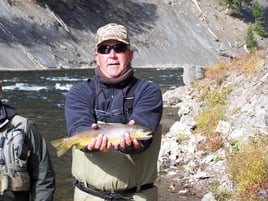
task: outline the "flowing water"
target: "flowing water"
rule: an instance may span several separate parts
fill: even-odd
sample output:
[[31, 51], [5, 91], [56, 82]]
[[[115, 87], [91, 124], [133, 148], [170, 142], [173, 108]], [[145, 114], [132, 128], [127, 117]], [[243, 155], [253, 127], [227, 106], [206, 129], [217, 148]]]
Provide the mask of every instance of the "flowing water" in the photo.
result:
[[[94, 73], [94, 69], [85, 69], [81, 70], [63, 70], [41, 71], [30, 71], [16, 72], [4, 71], [0, 72], [0, 83], [3, 87], [3, 94], [1, 100], [16, 108], [19, 114], [35, 121], [39, 129], [45, 138], [47, 142], [55, 171], [57, 188], [55, 195], [55, 201], [71, 201], [73, 194], [73, 179], [71, 173], [71, 155], [70, 151], [66, 154], [57, 159], [55, 150], [49, 142], [57, 138], [66, 137], [66, 126], [64, 116], [64, 105], [65, 95], [70, 88], [74, 84], [90, 78]], [[144, 68], [142, 69], [135, 69], [135, 75], [140, 78], [146, 79], [158, 84], [163, 92], [169, 89], [183, 85], [182, 78], [183, 68], [168, 69]], [[168, 183], [164, 178], [159, 183], [159, 201], [191, 200], [195, 200], [191, 197], [178, 197], [178, 194], [167, 193]], [[169, 128], [175, 120], [177, 111], [170, 108], [165, 108], [162, 120], [163, 128], [163, 134], [167, 132]]]

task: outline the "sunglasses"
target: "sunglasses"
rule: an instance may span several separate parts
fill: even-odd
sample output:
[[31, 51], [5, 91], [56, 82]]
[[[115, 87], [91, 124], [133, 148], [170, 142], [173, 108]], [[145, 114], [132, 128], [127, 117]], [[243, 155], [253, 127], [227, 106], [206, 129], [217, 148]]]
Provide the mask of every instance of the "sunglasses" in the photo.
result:
[[112, 49], [117, 53], [122, 53], [127, 51], [128, 49], [129, 51], [129, 46], [127, 44], [119, 43], [121, 44], [109, 45], [102, 45], [97, 48], [97, 52], [101, 54], [109, 54]]

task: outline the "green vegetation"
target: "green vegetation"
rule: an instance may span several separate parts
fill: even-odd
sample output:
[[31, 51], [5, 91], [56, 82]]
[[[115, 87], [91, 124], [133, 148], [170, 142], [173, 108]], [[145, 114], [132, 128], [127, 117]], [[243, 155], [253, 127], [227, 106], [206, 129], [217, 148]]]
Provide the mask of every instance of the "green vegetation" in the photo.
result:
[[178, 144], [183, 144], [181, 143], [189, 138], [188, 135], [180, 133], [180, 134], [177, 135], [177, 140], [176, 140]]
[[212, 182], [209, 187], [209, 191], [211, 191], [215, 196], [216, 194], [215, 199], [215, 200], [220, 201], [228, 200], [230, 197], [230, 195], [226, 192], [227, 193], [222, 193], [219, 195], [217, 194], [217, 190], [220, 185], [219, 182]]
[[257, 49], [257, 43], [254, 37], [253, 29], [253, 25], [251, 24], [250, 24], [247, 31], [246, 38], [246, 43], [247, 49], [251, 52]]
[[[205, 102], [206, 106], [195, 118], [197, 126], [195, 133], [204, 133], [207, 137], [212, 138], [216, 137], [218, 135], [215, 130], [220, 120], [224, 120], [225, 109], [225, 105], [226, 99], [231, 90], [228, 88], [220, 86], [226, 78], [226, 71], [228, 67], [222, 60], [214, 65], [206, 69], [205, 75], [205, 79], [202, 81], [195, 84], [199, 92], [199, 99]], [[221, 146], [219, 143], [219, 147]], [[211, 146], [214, 147], [216, 146]]]
[[228, 88], [217, 88], [213, 90], [209, 90], [205, 89], [203, 91], [202, 98], [205, 102], [208, 107], [213, 108], [218, 105], [225, 105], [225, 101], [227, 96], [230, 92], [230, 89]]
[[265, 13], [263, 8], [259, 5], [258, 1], [256, 1], [253, 6], [252, 9], [253, 16], [255, 17], [254, 30], [258, 35], [264, 37], [266, 36], [265, 25]]
[[215, 132], [215, 130], [219, 122], [219, 121], [224, 119], [224, 113], [225, 111], [223, 107], [215, 107], [213, 108], [208, 108], [203, 110], [197, 115], [195, 119], [196, 121], [197, 127], [195, 131], [197, 133], [201, 133], [207, 136], [208, 137], [214, 137], [218, 135]]
[[224, 3], [229, 7], [233, 6], [238, 7], [240, 7], [240, 2], [242, 1], [238, 0], [223, 0]]
[[235, 185], [235, 191], [232, 195], [236, 198], [238, 198], [241, 200], [247, 200], [258, 201], [258, 192], [262, 189], [268, 189], [268, 162], [267, 153], [268, 155], [267, 143], [264, 143], [263, 138], [256, 143], [252, 143], [244, 145], [241, 150], [235, 153], [229, 155], [227, 159], [228, 167], [228, 171], [231, 179]]

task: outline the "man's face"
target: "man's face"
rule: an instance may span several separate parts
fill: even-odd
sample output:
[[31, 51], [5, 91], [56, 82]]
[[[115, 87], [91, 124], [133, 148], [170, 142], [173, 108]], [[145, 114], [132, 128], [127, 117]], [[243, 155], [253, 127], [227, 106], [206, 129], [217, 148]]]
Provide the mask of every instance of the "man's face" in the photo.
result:
[[96, 64], [100, 66], [100, 69], [105, 76], [109, 78], [115, 78], [119, 76], [128, 66], [132, 61], [133, 55], [133, 51], [129, 49], [129, 47], [123, 43], [120, 42], [116, 40], [109, 40], [104, 42], [98, 46], [98, 50], [95, 54], [96, 62], [98, 63]]

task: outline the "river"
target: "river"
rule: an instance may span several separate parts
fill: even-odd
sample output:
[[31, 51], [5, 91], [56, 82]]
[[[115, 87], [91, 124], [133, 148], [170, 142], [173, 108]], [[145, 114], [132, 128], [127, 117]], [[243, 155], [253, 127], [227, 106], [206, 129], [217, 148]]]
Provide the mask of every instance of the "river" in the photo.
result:
[[[62, 70], [40, 71], [0, 71], [0, 83], [3, 87], [3, 93], [2, 100], [17, 109], [18, 113], [35, 121], [39, 129], [48, 143], [48, 147], [56, 174], [56, 179], [57, 189], [55, 195], [55, 201], [71, 201], [73, 193], [73, 179], [71, 173], [71, 155], [70, 151], [66, 154], [59, 158], [57, 158], [55, 150], [49, 142], [52, 140], [62, 137], [66, 137], [66, 126], [64, 116], [64, 105], [65, 95], [70, 88], [72, 86], [76, 83], [90, 78], [94, 73], [94, 69], [84, 69], [80, 70]], [[139, 68], [135, 70], [135, 76], [140, 78], [147, 79], [159, 85], [163, 93], [167, 90], [183, 85], [182, 77], [183, 69], [181, 68], [164, 69], [152, 68]], [[176, 194], [167, 192], [168, 184], [164, 178], [158, 182], [159, 188], [159, 201], [192, 200], [191, 197], [180, 197]], [[169, 108], [165, 108], [162, 120], [163, 130], [163, 134], [167, 132], [170, 127], [175, 120], [176, 110]]]

